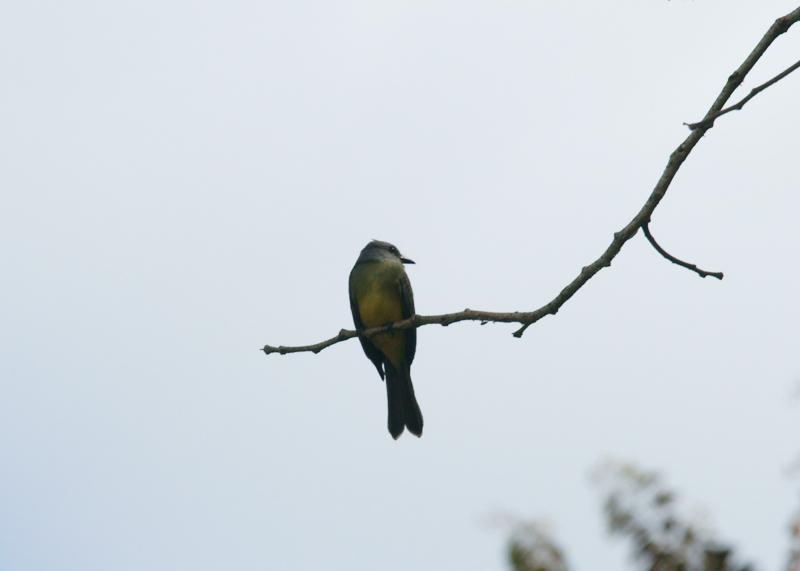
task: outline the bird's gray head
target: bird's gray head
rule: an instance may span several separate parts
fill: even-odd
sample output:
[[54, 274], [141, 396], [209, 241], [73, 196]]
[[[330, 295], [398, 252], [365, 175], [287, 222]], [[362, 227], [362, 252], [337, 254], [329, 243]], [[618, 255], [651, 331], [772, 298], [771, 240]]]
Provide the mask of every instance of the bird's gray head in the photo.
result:
[[397, 261], [404, 264], [414, 264], [414, 261], [401, 255], [397, 247], [387, 242], [376, 240], [371, 240], [362, 250], [357, 262], [378, 261], [386, 260]]

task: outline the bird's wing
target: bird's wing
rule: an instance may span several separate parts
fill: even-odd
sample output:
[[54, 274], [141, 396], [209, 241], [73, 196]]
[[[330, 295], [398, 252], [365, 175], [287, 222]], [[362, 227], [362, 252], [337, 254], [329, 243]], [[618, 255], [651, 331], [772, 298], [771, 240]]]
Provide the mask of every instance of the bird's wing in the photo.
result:
[[[359, 336], [359, 340], [366, 355], [372, 362], [375, 366], [381, 378], [384, 379], [383, 360], [383, 356], [379, 349], [374, 346], [369, 339]], [[359, 331], [365, 329], [359, 313], [356, 301], [351, 288], [350, 287], [349, 295], [351, 311], [356, 329]]]
[[[402, 314], [404, 319], [411, 317], [415, 314], [415, 308], [414, 304], [413, 291], [407, 274], [403, 271], [399, 281], [402, 303]], [[412, 363], [415, 355], [416, 345], [416, 328], [411, 328], [406, 330], [406, 357], [408, 365]]]

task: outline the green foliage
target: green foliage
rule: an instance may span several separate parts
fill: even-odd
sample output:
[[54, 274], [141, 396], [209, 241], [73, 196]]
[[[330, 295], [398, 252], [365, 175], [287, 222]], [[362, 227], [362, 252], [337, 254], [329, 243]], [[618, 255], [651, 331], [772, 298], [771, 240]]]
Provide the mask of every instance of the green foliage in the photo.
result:
[[562, 551], [551, 538], [544, 527], [534, 523], [521, 523], [516, 526], [512, 533], [507, 546], [507, 557], [512, 569], [516, 571], [569, 571]]
[[677, 505], [675, 492], [667, 487], [657, 473], [644, 471], [629, 464], [612, 463], [598, 470], [597, 481], [604, 490], [604, 510], [609, 531], [612, 535], [627, 538], [631, 543], [635, 560], [647, 571], [748, 571], [752, 569], [749, 565], [738, 563], [731, 548], [715, 540], [710, 532], [682, 517]]
[[789, 527], [791, 541], [791, 545], [786, 569], [789, 571], [800, 571], [800, 511], [795, 513]]
[[[642, 571], [753, 571], [753, 567], [738, 560], [730, 546], [717, 540], [711, 531], [696, 523], [682, 513], [678, 504], [676, 493], [665, 484], [659, 474], [642, 470], [630, 464], [608, 463], [597, 470], [595, 479], [603, 494], [603, 508], [608, 529], [612, 536], [624, 538], [630, 542], [634, 561]], [[542, 524], [522, 522], [515, 525], [507, 544], [507, 557], [512, 571], [568, 571], [566, 556]], [[786, 569], [790, 571], [800, 571], [800, 511], [791, 524], [792, 545]]]

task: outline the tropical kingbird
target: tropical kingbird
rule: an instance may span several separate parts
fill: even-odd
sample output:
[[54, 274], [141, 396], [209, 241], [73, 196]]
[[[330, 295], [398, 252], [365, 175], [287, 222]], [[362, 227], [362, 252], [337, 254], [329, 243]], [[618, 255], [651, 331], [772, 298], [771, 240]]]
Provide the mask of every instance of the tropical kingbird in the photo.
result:
[[[386, 242], [373, 240], [363, 248], [349, 276], [349, 295], [352, 314], [357, 331], [385, 325], [413, 316], [415, 312], [412, 288], [403, 264], [413, 264], [413, 260], [403, 257], [395, 246]], [[416, 328], [383, 332], [368, 338], [358, 336], [364, 352], [376, 367], [381, 378], [385, 380], [388, 404], [388, 429], [393, 438], [397, 439], [406, 427], [418, 437], [422, 435], [423, 419], [415, 395], [410, 375], [410, 366], [414, 358], [416, 345]]]

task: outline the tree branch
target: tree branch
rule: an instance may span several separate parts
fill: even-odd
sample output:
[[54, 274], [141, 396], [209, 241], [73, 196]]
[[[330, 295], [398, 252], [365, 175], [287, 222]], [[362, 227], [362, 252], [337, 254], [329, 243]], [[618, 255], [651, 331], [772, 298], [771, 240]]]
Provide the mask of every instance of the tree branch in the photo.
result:
[[[800, 19], [800, 6], [788, 14], [776, 20], [740, 66], [731, 74], [717, 97], [702, 120], [691, 131], [687, 137], [670, 155], [666, 166], [645, 203], [628, 224], [614, 234], [612, 241], [597, 259], [583, 268], [577, 276], [565, 286], [557, 296], [541, 307], [531, 312], [516, 312], [504, 313], [469, 310], [448, 314], [425, 316], [418, 315], [386, 326], [364, 331], [360, 334], [367, 337], [392, 329], [399, 330], [431, 324], [448, 325], [455, 322], [466, 321], [517, 323], [521, 325], [512, 335], [520, 338], [528, 327], [547, 315], [555, 315], [562, 306], [601, 269], [609, 266], [626, 242], [632, 238], [642, 227], [649, 223], [652, 214], [664, 196], [680, 167], [695, 146], [713, 125], [713, 121], [719, 114], [736, 89], [774, 41]], [[341, 330], [336, 336], [316, 344], [293, 347], [265, 345], [261, 350], [268, 355], [273, 353], [318, 352], [330, 346], [357, 336], [357, 331]], [[764, 89], [794, 70], [790, 68], [761, 88]]]
[[650, 231], [649, 227], [649, 223], [645, 223], [642, 227], [643, 232], [650, 243], [662, 256], [671, 262], [695, 272], [703, 278], [707, 276], [711, 276], [716, 278], [722, 280], [725, 275], [721, 272], [711, 272], [703, 270], [694, 265], [681, 260], [673, 256], [663, 249], [657, 242]]
[[756, 95], [782, 79], [800, 67], [800, 60], [768, 81], [752, 89], [750, 93], [737, 103], [729, 106], [719, 111], [712, 116], [695, 123], [684, 123], [690, 130], [694, 130], [704, 126], [709, 127], [713, 126], [713, 122], [719, 117], [732, 111], [739, 110]]

